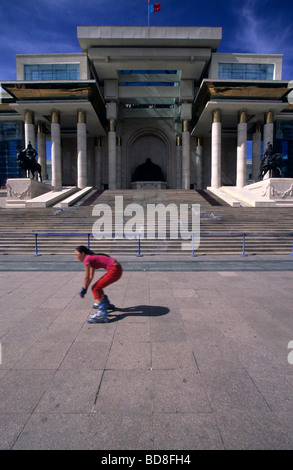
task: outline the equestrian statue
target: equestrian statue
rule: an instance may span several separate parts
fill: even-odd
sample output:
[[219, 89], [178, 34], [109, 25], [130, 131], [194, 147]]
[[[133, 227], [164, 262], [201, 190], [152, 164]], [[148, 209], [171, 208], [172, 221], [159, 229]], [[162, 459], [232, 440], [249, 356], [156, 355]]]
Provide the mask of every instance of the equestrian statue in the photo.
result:
[[263, 179], [263, 178], [268, 171], [270, 172], [269, 174], [270, 178], [276, 178], [281, 177], [282, 173], [280, 166], [281, 166], [282, 154], [278, 153], [274, 153], [272, 144], [269, 141], [268, 144], [262, 156], [260, 167], [260, 174], [258, 178], [259, 180]]
[[36, 151], [32, 146], [30, 141], [27, 147], [27, 148], [17, 153], [18, 166], [24, 170], [26, 174], [27, 174], [31, 173], [32, 177], [33, 180], [35, 176], [35, 172], [39, 174], [40, 181], [42, 182], [42, 173], [41, 166], [37, 161], [37, 153]]

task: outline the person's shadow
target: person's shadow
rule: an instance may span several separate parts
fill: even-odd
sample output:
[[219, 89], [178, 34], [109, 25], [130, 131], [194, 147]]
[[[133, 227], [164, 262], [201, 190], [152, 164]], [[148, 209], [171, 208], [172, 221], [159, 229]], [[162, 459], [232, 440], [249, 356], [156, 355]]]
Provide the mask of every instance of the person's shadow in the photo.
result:
[[134, 317], [138, 316], [143, 317], [157, 317], [165, 315], [169, 313], [169, 309], [165, 307], [161, 306], [140, 305], [124, 308], [120, 308], [116, 307], [113, 311], [109, 311], [107, 316], [111, 322], [118, 321], [128, 316], [132, 316]]

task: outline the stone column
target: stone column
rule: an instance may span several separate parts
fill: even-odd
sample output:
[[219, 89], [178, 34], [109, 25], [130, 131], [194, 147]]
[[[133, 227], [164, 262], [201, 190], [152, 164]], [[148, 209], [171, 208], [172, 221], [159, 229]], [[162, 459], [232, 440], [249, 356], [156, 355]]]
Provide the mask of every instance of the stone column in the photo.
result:
[[87, 174], [87, 140], [86, 117], [86, 112], [83, 110], [78, 110], [77, 115], [77, 186], [82, 189], [86, 187], [88, 183]]
[[100, 136], [95, 139], [95, 188], [100, 189], [102, 189], [102, 155], [101, 140]]
[[176, 138], [176, 156], [175, 154], [176, 162], [176, 189], [181, 189], [182, 187], [182, 139], [180, 135], [177, 135]]
[[29, 141], [34, 149], [35, 149], [35, 127], [34, 116], [34, 112], [30, 110], [26, 110], [25, 113], [24, 131], [25, 137], [25, 147], [26, 149], [29, 143]]
[[183, 121], [182, 144], [182, 189], [189, 190], [190, 188], [190, 138], [189, 125], [189, 121], [185, 120]]
[[270, 111], [265, 114], [264, 128], [263, 131], [263, 151], [265, 151], [269, 142], [273, 145], [274, 135], [274, 120], [272, 111]]
[[203, 151], [202, 138], [198, 137], [197, 139], [197, 143], [195, 157], [195, 179], [196, 189], [202, 189], [202, 167]]
[[216, 109], [213, 113], [212, 127], [211, 158], [211, 187], [217, 188], [221, 186], [221, 111]]
[[60, 116], [60, 112], [54, 109], [51, 113], [51, 154], [52, 176], [52, 185], [56, 187], [62, 186], [62, 174], [61, 151], [61, 137]]
[[46, 154], [46, 139], [44, 123], [42, 122], [38, 122], [37, 127], [37, 136], [38, 156], [38, 161], [41, 166], [42, 170], [42, 174], [43, 180], [47, 178]]
[[255, 132], [253, 133], [252, 140], [252, 179], [256, 181], [260, 173], [261, 151], [261, 132], [260, 123], [258, 122], [256, 123]]
[[122, 152], [121, 143], [121, 136], [118, 135], [117, 138], [116, 158], [116, 176], [117, 186], [116, 184], [117, 189], [121, 189], [122, 187], [122, 157], [121, 150]]
[[116, 143], [116, 123], [115, 119], [110, 119], [109, 123], [110, 127], [110, 129], [108, 133], [108, 188], [111, 189], [116, 189], [117, 185], [116, 172], [116, 148], [117, 150]]
[[239, 118], [237, 132], [237, 159], [236, 182], [236, 186], [240, 188], [244, 187], [246, 184], [246, 169], [247, 147], [247, 114], [246, 110], [239, 111]]

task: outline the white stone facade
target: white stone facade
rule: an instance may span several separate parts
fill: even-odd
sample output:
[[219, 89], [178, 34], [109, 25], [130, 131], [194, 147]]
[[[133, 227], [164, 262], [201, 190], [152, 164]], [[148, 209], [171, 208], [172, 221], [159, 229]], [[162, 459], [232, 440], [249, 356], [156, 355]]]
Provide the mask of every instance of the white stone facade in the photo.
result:
[[[247, 139], [253, 142], [253, 178], [257, 178], [261, 146], [274, 139], [274, 122], [284, 119], [293, 120], [292, 111], [288, 105], [289, 82], [281, 81], [282, 55], [238, 54], [216, 53], [222, 37], [222, 28], [180, 27], [78, 27], [77, 32], [82, 52], [78, 54], [55, 54], [17, 55], [17, 82], [2, 82], [7, 102], [1, 101], [12, 111], [1, 115], [0, 120], [20, 120], [24, 121], [25, 142], [31, 141], [38, 142], [39, 158], [44, 166], [46, 161], [44, 139], [51, 143], [52, 186], [73, 185], [84, 188], [90, 185], [98, 189], [133, 189], [132, 178], [136, 167], [150, 157], [162, 170], [165, 187], [172, 189], [201, 189], [211, 186], [216, 188], [225, 185], [245, 186], [247, 178], [246, 169]], [[42, 72], [47, 63], [54, 71], [66, 64], [78, 64], [79, 76], [74, 79], [46, 79], [45, 71], [42, 79], [25, 80], [24, 66], [39, 65]], [[219, 78], [219, 64], [240, 64], [247, 74], [254, 73], [253, 63], [270, 73], [266, 80], [235, 78]], [[239, 65], [231, 65], [234, 74]]]

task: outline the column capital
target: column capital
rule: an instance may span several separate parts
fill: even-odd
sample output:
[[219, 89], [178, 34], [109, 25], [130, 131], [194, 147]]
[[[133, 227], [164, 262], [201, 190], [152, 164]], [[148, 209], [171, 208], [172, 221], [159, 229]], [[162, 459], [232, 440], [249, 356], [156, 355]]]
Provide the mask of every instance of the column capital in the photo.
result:
[[265, 113], [265, 124], [270, 124], [274, 122], [274, 118], [273, 113], [272, 111], [269, 111]]
[[188, 120], [184, 120], [183, 123], [183, 132], [189, 132], [189, 122]]
[[86, 123], [86, 111], [81, 109], [80, 108], [77, 112], [77, 122], [80, 123]]
[[247, 123], [247, 113], [246, 109], [242, 109], [244, 110], [240, 110], [238, 114], [238, 122], [239, 124], [243, 123]]
[[53, 109], [51, 112], [51, 123], [56, 123], [60, 124], [60, 112], [57, 110]]
[[221, 121], [221, 110], [219, 109], [217, 109], [213, 111], [213, 123], [220, 123]]
[[255, 124], [255, 131], [256, 133], [260, 133], [261, 131], [261, 125], [259, 121], [258, 120]]
[[45, 126], [44, 122], [40, 121], [38, 121], [37, 126], [37, 132], [38, 134], [43, 133], [45, 133]]
[[34, 124], [34, 112], [30, 110], [25, 110], [25, 123], [28, 124]]
[[110, 119], [109, 122], [109, 131], [111, 132], [115, 132], [116, 130], [116, 120], [114, 119]]

